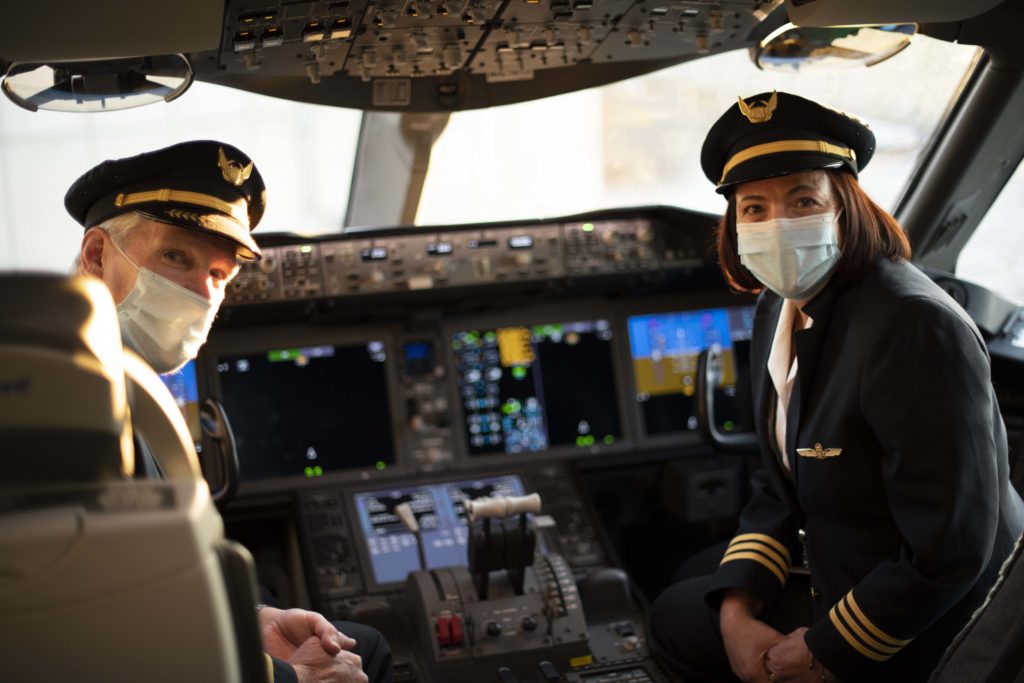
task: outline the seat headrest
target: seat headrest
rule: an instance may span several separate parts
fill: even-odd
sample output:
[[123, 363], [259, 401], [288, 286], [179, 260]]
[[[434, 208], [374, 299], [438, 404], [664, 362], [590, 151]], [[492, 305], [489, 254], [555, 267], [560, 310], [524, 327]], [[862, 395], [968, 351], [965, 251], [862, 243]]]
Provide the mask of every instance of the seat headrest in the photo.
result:
[[0, 274], [0, 454], [0, 486], [120, 478], [134, 471], [134, 452], [126, 397], [123, 354], [115, 307], [105, 284], [93, 278], [42, 274]]

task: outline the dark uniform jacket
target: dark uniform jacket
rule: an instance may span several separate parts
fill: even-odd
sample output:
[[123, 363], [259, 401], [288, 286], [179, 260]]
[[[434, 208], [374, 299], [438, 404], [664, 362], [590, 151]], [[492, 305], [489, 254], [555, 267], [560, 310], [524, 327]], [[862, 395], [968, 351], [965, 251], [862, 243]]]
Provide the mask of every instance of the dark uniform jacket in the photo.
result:
[[[793, 565], [806, 564], [810, 572], [813, 616], [806, 640], [814, 656], [842, 680], [924, 680], [951, 640], [982, 601], [1024, 525], [1024, 506], [1008, 480], [1007, 439], [991, 383], [988, 353], [979, 331], [963, 310], [913, 265], [881, 260], [854, 284], [831, 283], [804, 308], [814, 325], [794, 335], [799, 370], [787, 415], [786, 448], [792, 472], [782, 469], [768, 417], [777, 400], [766, 366], [783, 300], [767, 291], [758, 302], [751, 348], [755, 415], [764, 468], [753, 477], [754, 492], [713, 581], [713, 595], [732, 587], [746, 589], [770, 605], [777, 599]], [[806, 530], [805, 554], [797, 540], [800, 528]]]

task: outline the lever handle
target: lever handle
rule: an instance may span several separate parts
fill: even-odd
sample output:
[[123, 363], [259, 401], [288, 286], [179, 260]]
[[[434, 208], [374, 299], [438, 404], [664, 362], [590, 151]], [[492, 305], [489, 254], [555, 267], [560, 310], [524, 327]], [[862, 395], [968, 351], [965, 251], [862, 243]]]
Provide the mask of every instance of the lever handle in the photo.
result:
[[530, 513], [539, 514], [541, 510], [541, 498], [536, 492], [525, 496], [513, 497], [481, 498], [464, 503], [471, 521], [484, 517], [501, 518], [508, 517], [522, 513]]

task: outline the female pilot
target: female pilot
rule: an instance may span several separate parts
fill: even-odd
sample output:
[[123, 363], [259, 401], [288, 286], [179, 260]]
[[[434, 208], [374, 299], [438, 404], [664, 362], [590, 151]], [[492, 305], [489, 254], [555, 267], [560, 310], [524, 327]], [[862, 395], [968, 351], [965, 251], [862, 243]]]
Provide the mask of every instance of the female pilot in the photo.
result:
[[[870, 128], [852, 117], [789, 93], [767, 93], [737, 102], [714, 124], [702, 148], [702, 168], [729, 202], [716, 239], [720, 266], [733, 289], [762, 292], [757, 304], [751, 348], [754, 404], [763, 468], [754, 478], [752, 496], [714, 574], [675, 584], [657, 599], [652, 620], [655, 644], [666, 666], [685, 680], [802, 681], [924, 681], [947, 646], [983, 600], [1022, 529], [1024, 507], [1008, 480], [1006, 435], [991, 383], [987, 349], [975, 325], [958, 305], [909, 262], [910, 245], [896, 221], [866, 196], [856, 180], [875, 149]], [[793, 573], [808, 574], [809, 582], [792, 580]]]

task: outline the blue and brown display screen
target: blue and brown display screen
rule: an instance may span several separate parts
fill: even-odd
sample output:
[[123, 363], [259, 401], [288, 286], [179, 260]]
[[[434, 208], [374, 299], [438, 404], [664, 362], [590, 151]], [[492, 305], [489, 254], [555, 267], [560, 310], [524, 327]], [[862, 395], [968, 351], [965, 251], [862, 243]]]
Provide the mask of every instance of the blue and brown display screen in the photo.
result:
[[645, 434], [654, 435], [697, 429], [695, 393], [698, 355], [708, 347], [717, 346], [723, 353], [722, 381], [714, 388], [715, 411], [719, 429], [728, 432], [750, 429], [745, 401], [749, 402], [749, 386], [745, 380], [753, 318], [753, 308], [749, 306], [650, 314], [629, 317], [627, 322], [636, 393], [635, 399], [640, 404]]
[[420, 527], [427, 567], [467, 566], [468, 523], [464, 502], [485, 497], [520, 496], [524, 494], [523, 482], [516, 474], [497, 477], [409, 486], [356, 493], [354, 499], [362, 537], [376, 584], [386, 584], [404, 580], [409, 572], [420, 569], [415, 536], [401, 523], [394, 509], [401, 503], [409, 503]]
[[272, 349], [240, 355], [223, 355], [216, 359], [221, 398], [236, 440], [242, 480], [292, 476], [316, 477], [351, 469], [385, 469], [395, 463], [386, 374], [387, 349], [383, 341], [372, 340], [351, 345], [328, 345]]
[[451, 337], [468, 449], [470, 456], [537, 452], [557, 447], [588, 447], [612, 444], [622, 436], [612, 358], [612, 329], [609, 321], [600, 319], [539, 325], [498, 327], [454, 332]]
[[201, 450], [201, 428], [196, 369], [194, 360], [190, 360], [178, 371], [160, 376], [175, 400], [184, 417], [193, 441], [196, 445], [197, 452]]

